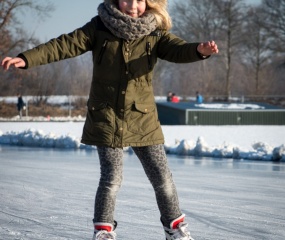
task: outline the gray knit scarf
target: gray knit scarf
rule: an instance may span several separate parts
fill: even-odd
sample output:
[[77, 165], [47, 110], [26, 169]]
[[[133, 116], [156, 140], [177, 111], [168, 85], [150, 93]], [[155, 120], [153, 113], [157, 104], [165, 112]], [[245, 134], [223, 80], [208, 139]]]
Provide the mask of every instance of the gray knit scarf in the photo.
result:
[[157, 23], [154, 14], [146, 14], [138, 18], [134, 18], [127, 15], [121, 12], [115, 5], [106, 3], [101, 3], [98, 8], [98, 14], [105, 25], [116, 37], [122, 38], [128, 41], [137, 39], [143, 36], [148, 35], [156, 29]]

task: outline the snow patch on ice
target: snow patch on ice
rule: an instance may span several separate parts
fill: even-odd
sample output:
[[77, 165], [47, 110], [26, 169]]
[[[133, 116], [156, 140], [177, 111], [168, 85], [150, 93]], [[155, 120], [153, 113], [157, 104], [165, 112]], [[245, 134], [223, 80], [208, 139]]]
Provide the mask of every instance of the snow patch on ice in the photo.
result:
[[250, 160], [275, 161], [285, 161], [285, 146], [283, 145], [274, 148], [265, 143], [260, 142], [252, 144], [252, 149], [242, 149], [238, 146], [229, 143], [225, 143], [219, 146], [209, 146], [203, 137], [199, 137], [196, 142], [189, 140], [182, 140], [174, 145], [165, 145], [166, 152], [169, 154], [185, 155], [190, 156], [204, 157], [223, 158], [243, 159]]
[[76, 149], [80, 147], [80, 141], [74, 137], [69, 135], [59, 136], [53, 133], [45, 134], [42, 130], [30, 129], [19, 133], [11, 131], [4, 134], [2, 133], [0, 136], [0, 144], [4, 144], [22, 146], [35, 147], [52, 148], [73, 149], [71, 148]]
[[[202, 157], [226, 158], [254, 160], [271, 161], [285, 161], [285, 146], [283, 143], [281, 146], [273, 147], [266, 143], [258, 142], [253, 143], [251, 149], [243, 149], [238, 146], [225, 142], [221, 145], [217, 146], [210, 146], [203, 137], [198, 137], [197, 141], [184, 139], [175, 141], [174, 145], [165, 144], [165, 149], [167, 154], [171, 154]], [[69, 134], [63, 135], [57, 135], [54, 133], [45, 134], [44, 131], [31, 128], [21, 132], [17, 132], [11, 131], [6, 133], [0, 132], [0, 144], [33, 147], [69, 149], [79, 149], [92, 150], [97, 147], [85, 145], [80, 143], [80, 139]], [[125, 151], [130, 153], [132, 152], [131, 148], [124, 148]]]

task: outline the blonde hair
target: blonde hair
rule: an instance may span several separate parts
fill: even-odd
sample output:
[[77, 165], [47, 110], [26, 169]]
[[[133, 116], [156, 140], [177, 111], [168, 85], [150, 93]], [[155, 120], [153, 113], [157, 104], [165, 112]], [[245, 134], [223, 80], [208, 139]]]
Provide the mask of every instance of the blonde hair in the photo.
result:
[[157, 21], [158, 25], [159, 28], [167, 30], [170, 30], [172, 26], [172, 23], [171, 18], [167, 10], [168, 4], [167, 0], [146, 0], [147, 4], [147, 12], [153, 13]]
[[[146, 12], [154, 14], [155, 17], [157, 21], [158, 26], [157, 27], [161, 29], [170, 30], [172, 26], [172, 23], [171, 18], [167, 10], [168, 5], [168, 1], [166, 0], [146, 0], [147, 7]], [[110, 3], [116, 5], [118, 8], [118, 0], [104, 0], [105, 3]]]

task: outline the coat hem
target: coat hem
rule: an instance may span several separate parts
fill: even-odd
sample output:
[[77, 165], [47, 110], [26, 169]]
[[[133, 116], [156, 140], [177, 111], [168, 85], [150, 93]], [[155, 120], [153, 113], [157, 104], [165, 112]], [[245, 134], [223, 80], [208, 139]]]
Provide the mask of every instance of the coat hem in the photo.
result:
[[141, 147], [155, 145], [160, 144], [164, 144], [164, 139], [157, 140], [144, 142], [133, 142], [121, 144], [121, 145], [109, 143], [98, 142], [94, 141], [90, 141], [82, 139], [81, 142], [83, 144], [97, 146], [111, 147], [115, 148], [130, 147]]

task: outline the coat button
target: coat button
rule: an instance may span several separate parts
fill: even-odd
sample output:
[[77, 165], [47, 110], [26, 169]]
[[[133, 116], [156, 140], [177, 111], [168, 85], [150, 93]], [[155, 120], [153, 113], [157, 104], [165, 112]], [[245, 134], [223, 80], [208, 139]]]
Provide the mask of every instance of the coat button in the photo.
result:
[[127, 72], [126, 70], [126, 74], [129, 74], [128, 70]]
[[124, 109], [120, 109], [121, 112], [124, 112]]
[[92, 110], [95, 110], [95, 107], [92, 107]]
[[122, 91], [123, 96], [126, 92], [124, 91]]
[[145, 109], [145, 112], [148, 112], [148, 109]]
[[119, 128], [120, 131], [123, 131], [123, 128]]

